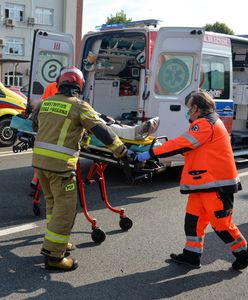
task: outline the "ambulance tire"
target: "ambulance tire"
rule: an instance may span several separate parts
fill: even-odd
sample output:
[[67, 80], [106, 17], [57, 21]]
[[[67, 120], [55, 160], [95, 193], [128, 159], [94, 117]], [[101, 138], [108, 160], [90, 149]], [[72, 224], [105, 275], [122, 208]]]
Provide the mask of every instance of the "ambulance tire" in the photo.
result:
[[119, 222], [119, 225], [123, 231], [128, 231], [133, 225], [133, 224], [132, 220], [127, 217], [123, 217], [125, 218], [121, 218]]
[[16, 135], [13, 129], [10, 128], [11, 118], [12, 117], [7, 117], [0, 120], [0, 146], [5, 147], [9, 147], [13, 145], [15, 143], [16, 139]]
[[105, 240], [106, 236], [105, 232], [103, 231], [99, 228], [94, 228], [96, 229], [93, 229], [91, 236], [92, 240], [96, 243], [99, 244], [103, 242]]

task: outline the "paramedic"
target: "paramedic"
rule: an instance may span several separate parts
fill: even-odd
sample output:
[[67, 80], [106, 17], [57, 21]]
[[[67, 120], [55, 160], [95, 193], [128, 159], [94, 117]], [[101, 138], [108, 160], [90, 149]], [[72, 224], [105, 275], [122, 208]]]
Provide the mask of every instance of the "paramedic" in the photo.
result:
[[117, 158], [123, 157], [127, 154], [127, 150], [125, 146], [109, 127], [104, 124], [89, 104], [79, 99], [78, 96], [82, 90], [84, 81], [82, 72], [74, 66], [64, 68], [61, 73], [58, 83], [59, 93], [44, 100], [33, 114], [38, 114], [39, 126], [33, 151], [33, 166], [38, 169], [38, 175], [46, 200], [46, 214], [47, 226], [42, 248], [41, 252], [45, 257], [45, 269], [56, 269], [64, 271], [71, 271], [78, 267], [78, 263], [74, 258], [66, 257], [74, 247], [69, 241], [71, 231], [76, 213], [76, 208], [77, 194], [75, 172], [77, 162], [79, 154], [80, 142], [84, 129], [89, 130], [111, 150]]
[[185, 226], [186, 243], [182, 254], [171, 254], [172, 261], [182, 264], [186, 264], [194, 268], [199, 268], [201, 255], [203, 251], [205, 230], [209, 222], [217, 234], [229, 248], [236, 259], [232, 264], [232, 268], [237, 270], [246, 268], [248, 264], [247, 242], [237, 227], [232, 221], [234, 195], [232, 195], [242, 189], [235, 164], [229, 137], [228, 133], [222, 122], [215, 111], [215, 104], [213, 100], [207, 93], [199, 92], [193, 92], [185, 98], [185, 103], [188, 108], [187, 117], [190, 123], [188, 131], [176, 138], [168, 141], [159, 146], [154, 148], [148, 152], [139, 153], [135, 158], [139, 161], [144, 161], [152, 157], [165, 157], [183, 153], [185, 157], [185, 162], [181, 177], [180, 188], [182, 194], [189, 194], [185, 217]]

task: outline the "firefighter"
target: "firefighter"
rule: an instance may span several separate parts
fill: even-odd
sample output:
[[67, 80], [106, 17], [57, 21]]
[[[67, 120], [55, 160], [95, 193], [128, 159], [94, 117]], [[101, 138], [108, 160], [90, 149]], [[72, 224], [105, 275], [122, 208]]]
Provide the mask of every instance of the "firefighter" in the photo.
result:
[[[41, 98], [41, 101], [58, 93], [58, 85], [59, 77], [58, 75], [55, 82], [51, 82], [46, 88]], [[34, 172], [33, 177], [31, 181], [30, 185], [33, 191], [31, 191], [30, 196], [34, 196], [38, 183], [38, 175], [36, 169], [34, 169]], [[62, 71], [64, 67], [62, 67], [60, 71], [60, 72]]]
[[68, 252], [74, 248], [69, 241], [71, 229], [73, 225], [76, 212], [76, 204], [77, 196], [75, 170], [77, 161], [79, 156], [80, 143], [84, 130], [89, 130], [114, 153], [115, 156], [119, 158], [127, 155], [127, 150], [125, 146], [109, 127], [102, 122], [98, 115], [89, 104], [79, 99], [78, 97], [83, 87], [84, 80], [82, 72], [74, 66], [64, 68], [61, 73], [58, 83], [58, 87], [59, 93], [51, 97], [46, 98], [40, 105], [40, 109], [33, 113], [38, 115], [39, 126], [33, 151], [33, 165], [37, 170], [42, 189], [44, 193], [46, 201], [46, 214], [47, 226], [41, 252], [45, 257], [45, 268], [66, 271], [74, 270], [78, 266], [78, 262], [73, 258], [67, 256]]
[[194, 268], [199, 268], [201, 255], [203, 251], [205, 230], [209, 222], [216, 233], [229, 247], [236, 259], [232, 264], [232, 268], [237, 270], [246, 268], [248, 264], [247, 242], [237, 227], [232, 221], [234, 194], [241, 189], [241, 183], [237, 172], [230, 142], [230, 137], [225, 127], [215, 111], [215, 104], [213, 100], [207, 93], [199, 92], [194, 92], [186, 97], [185, 103], [188, 108], [187, 117], [190, 123], [188, 131], [176, 138], [168, 141], [148, 152], [138, 154], [136, 158], [139, 161], [144, 161], [152, 157], [166, 157], [182, 153], [185, 157], [185, 162], [181, 177], [180, 188], [182, 194], [189, 194], [186, 209], [184, 230], [185, 228], [186, 243], [182, 254], [171, 254], [172, 260], [178, 263], [186, 264]]

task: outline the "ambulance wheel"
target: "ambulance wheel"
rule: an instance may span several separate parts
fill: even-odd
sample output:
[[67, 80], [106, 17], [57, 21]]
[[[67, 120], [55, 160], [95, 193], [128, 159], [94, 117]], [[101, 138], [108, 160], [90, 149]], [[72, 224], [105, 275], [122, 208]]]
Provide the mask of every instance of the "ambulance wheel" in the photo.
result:
[[91, 236], [92, 240], [96, 243], [100, 244], [101, 243], [105, 240], [106, 236], [105, 232], [100, 229], [101, 228], [95, 228], [97, 229], [93, 229]]
[[6, 147], [10, 147], [11, 146], [15, 143], [16, 139], [16, 135], [13, 129], [10, 127], [11, 119], [10, 117], [7, 117], [0, 120], [0, 146]]
[[119, 222], [119, 225], [123, 231], [127, 231], [131, 228], [133, 224], [132, 220], [127, 217], [123, 217], [125, 218], [121, 218]]
[[41, 211], [39, 206], [35, 204], [33, 206], [33, 211], [34, 215], [39, 216], [41, 215]]

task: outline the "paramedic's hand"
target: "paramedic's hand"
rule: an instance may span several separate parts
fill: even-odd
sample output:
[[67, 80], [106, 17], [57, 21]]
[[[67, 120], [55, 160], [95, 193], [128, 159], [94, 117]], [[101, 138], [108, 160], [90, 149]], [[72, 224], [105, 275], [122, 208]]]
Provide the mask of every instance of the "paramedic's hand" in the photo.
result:
[[143, 162], [150, 159], [151, 157], [148, 151], [144, 151], [146, 152], [142, 152], [136, 155], [135, 160], [136, 161]]

